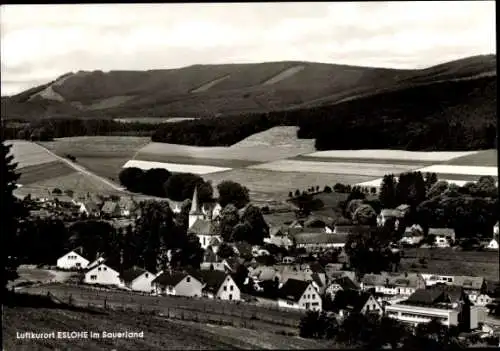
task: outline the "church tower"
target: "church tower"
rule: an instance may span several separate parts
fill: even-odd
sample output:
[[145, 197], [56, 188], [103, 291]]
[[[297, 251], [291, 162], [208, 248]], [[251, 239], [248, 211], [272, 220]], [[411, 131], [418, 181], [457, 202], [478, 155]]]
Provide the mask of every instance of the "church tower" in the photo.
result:
[[197, 192], [197, 186], [194, 191], [191, 207], [189, 214], [189, 228], [191, 228], [194, 223], [195, 223], [197, 219], [203, 219], [204, 217], [203, 213], [201, 209], [201, 205], [199, 202]]

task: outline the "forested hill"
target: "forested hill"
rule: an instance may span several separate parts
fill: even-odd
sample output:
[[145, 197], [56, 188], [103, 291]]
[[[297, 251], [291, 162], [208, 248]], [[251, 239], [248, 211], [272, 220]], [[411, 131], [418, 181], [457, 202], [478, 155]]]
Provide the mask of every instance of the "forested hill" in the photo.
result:
[[472, 79], [449, 81], [418, 86], [369, 96], [333, 105], [287, 111], [236, 116], [229, 118], [213, 118], [181, 122], [163, 126], [153, 134], [152, 141], [192, 145], [209, 146], [231, 145], [250, 135], [278, 125], [296, 125], [300, 127], [298, 134], [299, 138], [315, 138], [317, 150], [342, 149], [382, 149], [386, 148], [416, 150], [470, 150], [496, 148], [497, 112], [497, 87], [496, 76]]
[[81, 118], [168, 117], [172, 116], [191, 117], [225, 116], [309, 108], [400, 89], [412, 86], [459, 79], [471, 79], [487, 75], [496, 75], [496, 55], [485, 55], [466, 58], [419, 70], [404, 70], [292, 61], [250, 64], [195, 65], [178, 69], [167, 69], [144, 71], [83, 71], [65, 74], [53, 81], [10, 97], [2, 97], [2, 108], [1, 113], [3, 118], [31, 120], [50, 117]]

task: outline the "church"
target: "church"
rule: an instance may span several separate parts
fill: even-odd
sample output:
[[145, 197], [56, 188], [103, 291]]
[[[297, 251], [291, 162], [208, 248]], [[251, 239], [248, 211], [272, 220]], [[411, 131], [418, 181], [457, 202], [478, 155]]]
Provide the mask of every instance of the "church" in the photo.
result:
[[189, 217], [188, 234], [195, 234], [199, 238], [201, 247], [205, 250], [209, 246], [217, 242], [219, 243], [223, 241], [222, 237], [216, 233], [216, 229], [215, 222], [218, 218], [222, 209], [218, 202], [212, 202], [200, 203], [198, 196], [197, 188], [195, 188], [192, 201]]

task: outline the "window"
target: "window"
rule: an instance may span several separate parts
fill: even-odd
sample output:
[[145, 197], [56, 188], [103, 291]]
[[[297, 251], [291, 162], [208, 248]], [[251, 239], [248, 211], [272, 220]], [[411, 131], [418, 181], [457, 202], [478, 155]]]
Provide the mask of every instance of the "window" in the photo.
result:
[[74, 265], [76, 265], [76, 267], [80, 267], [81, 265], [82, 264], [78, 262]]
[[233, 299], [233, 295], [231, 294], [229, 294], [229, 300], [232, 300]]
[[107, 267], [103, 267], [103, 270], [106, 271], [107, 269]]
[[223, 287], [224, 292], [225, 291], [227, 291], [227, 287], [225, 284]]
[[233, 291], [234, 290], [234, 286], [232, 284], [230, 287], [230, 291]]
[[101, 271], [101, 267], [100, 268], [99, 266], [98, 271]]
[[147, 273], [145, 273], [145, 277], [148, 278], [149, 274]]
[[96, 280], [97, 279], [97, 275], [91, 275], [90, 279], [91, 277], [91, 280]]
[[317, 306], [320, 304], [318, 302], [314, 302], [313, 304], [312, 302], [312, 306]]
[[188, 284], [191, 280], [189, 276], [187, 277], [186, 278], [186, 282], [188, 282]]

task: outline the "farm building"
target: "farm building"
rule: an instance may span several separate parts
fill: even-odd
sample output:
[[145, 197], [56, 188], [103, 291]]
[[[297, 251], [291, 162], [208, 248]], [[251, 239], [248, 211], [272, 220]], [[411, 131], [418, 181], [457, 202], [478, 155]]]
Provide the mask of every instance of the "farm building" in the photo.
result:
[[87, 201], [80, 202], [79, 205], [79, 212], [88, 216], [99, 216], [100, 214], [100, 210], [98, 204], [90, 200], [85, 200]]
[[144, 269], [135, 266], [127, 270], [126, 270], [120, 274], [121, 283], [126, 287], [134, 291], [146, 292], [149, 293], [153, 292], [152, 282], [156, 277], [156, 275], [151, 273]]
[[118, 203], [113, 201], [106, 201], [103, 205], [101, 209], [101, 213], [110, 217], [117, 217], [121, 216], [121, 210]]
[[120, 274], [115, 270], [104, 263], [102, 263], [94, 267], [89, 269], [85, 272], [84, 279], [84, 283], [89, 284], [111, 285], [118, 286], [122, 286], [120, 278]]
[[361, 288], [364, 290], [374, 289], [375, 292], [385, 295], [393, 295], [409, 296], [412, 294], [418, 289], [422, 289], [426, 287], [426, 283], [423, 277], [417, 273], [409, 273], [397, 274], [384, 273], [380, 274], [368, 274], [364, 275], [361, 281]]
[[292, 279], [288, 279], [279, 290], [278, 304], [280, 307], [309, 310], [320, 311], [322, 310], [322, 300], [320, 295], [312, 283], [300, 280]]
[[85, 258], [81, 255], [82, 251], [81, 247], [68, 252], [57, 260], [57, 268], [62, 269], [86, 269], [90, 261]]
[[202, 291], [204, 296], [221, 300], [236, 301], [240, 301], [240, 289], [234, 281], [231, 275], [218, 271], [203, 271], [196, 274], [200, 281], [201, 280], [204, 285]]
[[333, 299], [338, 291], [355, 290], [355, 291], [359, 290], [358, 286], [348, 277], [346, 276], [342, 276], [342, 277], [335, 279], [329, 283], [327, 287], [325, 290], [325, 295], [329, 296], [332, 300]]
[[159, 295], [169, 295], [193, 297], [201, 297], [203, 285], [200, 281], [188, 273], [172, 271], [166, 271], [157, 276], [152, 282], [152, 285], [155, 293]]
[[303, 248], [309, 251], [320, 251], [332, 248], [343, 248], [347, 241], [349, 235], [341, 234], [315, 233], [301, 233], [295, 235], [294, 240], [297, 248]]
[[455, 234], [455, 230], [451, 228], [429, 228], [428, 231], [428, 235], [433, 235], [437, 238], [441, 238], [451, 240], [451, 242], [455, 242], [456, 238]]

